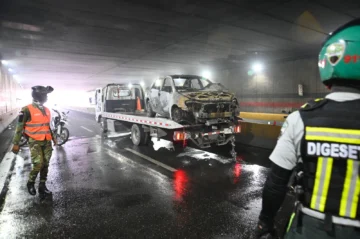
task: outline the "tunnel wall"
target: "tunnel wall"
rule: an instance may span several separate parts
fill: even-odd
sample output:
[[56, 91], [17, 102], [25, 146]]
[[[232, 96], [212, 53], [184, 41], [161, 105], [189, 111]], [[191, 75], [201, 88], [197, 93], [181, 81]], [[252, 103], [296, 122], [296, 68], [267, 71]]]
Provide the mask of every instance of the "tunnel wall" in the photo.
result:
[[0, 65], [0, 133], [18, 116], [17, 112], [19, 111], [21, 103], [21, 99], [19, 98], [23, 91], [21, 87], [13, 78], [8, 72], [6, 68], [2, 65]]
[[[322, 97], [329, 92], [321, 82], [319, 75], [317, 58], [306, 58], [291, 61], [277, 62], [270, 64], [264, 64], [265, 68], [261, 74], [250, 76], [248, 75], [249, 67], [245, 67], [223, 70], [219, 75], [223, 84], [236, 93], [242, 111], [254, 112], [277, 113], [281, 113], [284, 109], [286, 112], [293, 111], [312, 98]], [[298, 85], [303, 84], [303, 96], [298, 96]]]

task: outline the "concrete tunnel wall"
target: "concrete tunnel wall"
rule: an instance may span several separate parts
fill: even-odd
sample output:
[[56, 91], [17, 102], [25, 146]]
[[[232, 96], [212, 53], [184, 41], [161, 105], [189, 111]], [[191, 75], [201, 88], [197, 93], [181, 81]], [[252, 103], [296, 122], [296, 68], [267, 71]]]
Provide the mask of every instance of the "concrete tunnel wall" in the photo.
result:
[[20, 97], [23, 91], [20, 85], [15, 81], [13, 77], [3, 65], [0, 65], [0, 133], [3, 132], [6, 127], [16, 118], [18, 114], [17, 114], [21, 106], [21, 101]]
[[[312, 98], [323, 97], [330, 91], [321, 83], [318, 68], [317, 58], [307, 58], [283, 62], [276, 62], [269, 64], [264, 64], [264, 71], [260, 74], [248, 76], [249, 67], [245, 67], [225, 70], [219, 73], [217, 77], [222, 78], [221, 82], [232, 91], [235, 92], [239, 100], [241, 111], [248, 112], [281, 113], [284, 109], [286, 112], [295, 110]], [[298, 85], [303, 84], [303, 96], [298, 96]]]

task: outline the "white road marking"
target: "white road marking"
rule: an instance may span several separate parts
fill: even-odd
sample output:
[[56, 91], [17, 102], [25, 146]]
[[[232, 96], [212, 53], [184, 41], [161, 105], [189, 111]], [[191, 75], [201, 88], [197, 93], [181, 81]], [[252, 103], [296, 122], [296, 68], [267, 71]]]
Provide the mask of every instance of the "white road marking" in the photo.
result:
[[0, 191], [3, 189], [7, 178], [8, 177], [12, 162], [15, 156], [16, 157], [22, 159], [21, 156], [15, 154], [11, 152], [7, 152], [1, 162], [0, 167]]
[[134, 150], [127, 148], [124, 149], [126, 150], [149, 161], [169, 171], [174, 172], [177, 170], [173, 168], [158, 161], [149, 157]]
[[93, 131], [83, 126], [80, 127], [88, 131], [89, 132], [93, 132]]
[[[114, 158], [118, 160], [123, 163], [126, 163], [128, 166], [133, 167], [139, 168], [140, 167], [144, 169], [147, 173], [151, 172], [151, 175], [156, 177], [161, 180], [165, 180], [169, 178], [163, 174], [159, 172], [154, 169], [150, 168], [145, 165], [139, 163], [119, 153], [113, 151], [109, 149], [105, 148], [105, 151], [109, 156]], [[127, 168], [126, 166], [124, 167], [122, 167], [121, 170], [123, 170]], [[165, 181], [162, 181], [162, 183], [165, 183]]]

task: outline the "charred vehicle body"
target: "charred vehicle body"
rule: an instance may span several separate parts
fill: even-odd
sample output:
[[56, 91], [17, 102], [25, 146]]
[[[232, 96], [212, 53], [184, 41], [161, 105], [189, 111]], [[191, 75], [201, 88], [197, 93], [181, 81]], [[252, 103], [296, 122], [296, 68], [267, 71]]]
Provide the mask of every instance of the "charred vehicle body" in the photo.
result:
[[180, 123], [197, 124], [199, 123], [209, 125], [228, 122], [232, 121], [236, 121], [239, 113], [238, 102], [234, 95], [227, 90], [224, 86], [218, 83], [214, 83], [200, 76], [194, 75], [171, 75], [157, 80], [156, 80], [146, 92], [146, 96], [145, 103], [148, 116], [153, 117], [157, 114], [171, 119]]

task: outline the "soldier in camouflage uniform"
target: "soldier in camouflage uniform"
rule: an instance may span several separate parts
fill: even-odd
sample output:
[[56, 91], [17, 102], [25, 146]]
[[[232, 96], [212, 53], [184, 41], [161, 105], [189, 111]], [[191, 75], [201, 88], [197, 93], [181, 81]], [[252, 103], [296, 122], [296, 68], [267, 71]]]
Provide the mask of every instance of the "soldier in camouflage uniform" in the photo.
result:
[[29, 148], [33, 167], [30, 173], [27, 185], [28, 191], [31, 195], [36, 195], [35, 182], [37, 176], [40, 171], [40, 181], [38, 190], [40, 198], [44, 198], [46, 194], [51, 194], [51, 191], [48, 190], [45, 184], [47, 178], [49, 162], [52, 154], [52, 147], [51, 140], [53, 140], [55, 146], [57, 144], [56, 140], [53, 136], [50, 126], [50, 120], [51, 118], [49, 109], [42, 105], [47, 101], [47, 94], [53, 91], [53, 88], [49, 86], [46, 87], [42, 86], [33, 86], [32, 91], [33, 103], [27, 106], [23, 107], [19, 114], [17, 126], [13, 142], [14, 145], [12, 150], [16, 155], [19, 151], [19, 142], [24, 132], [29, 139]]

